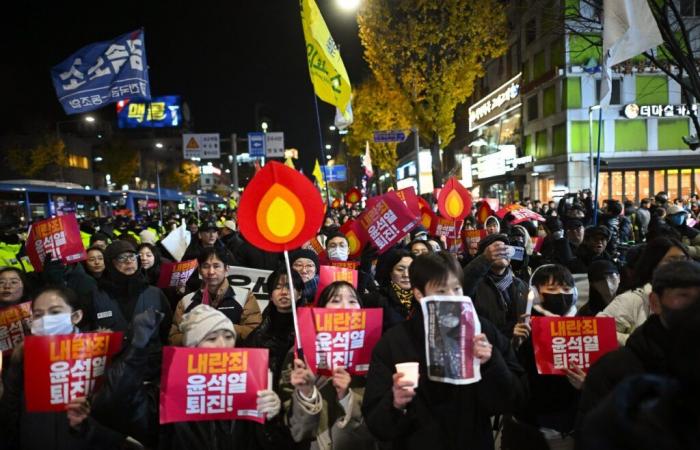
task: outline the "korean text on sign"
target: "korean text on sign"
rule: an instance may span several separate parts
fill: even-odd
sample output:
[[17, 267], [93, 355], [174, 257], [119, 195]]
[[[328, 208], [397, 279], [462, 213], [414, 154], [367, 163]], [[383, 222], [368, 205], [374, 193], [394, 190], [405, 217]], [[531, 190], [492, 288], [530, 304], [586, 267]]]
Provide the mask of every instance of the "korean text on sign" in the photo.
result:
[[565, 374], [564, 370], [576, 367], [586, 370], [601, 356], [617, 347], [614, 318], [580, 317], [571, 318], [563, 317], [536, 317], [532, 319], [533, 335], [533, 341], [538, 372], [542, 374]]
[[379, 197], [374, 197], [367, 202], [367, 209], [358, 218], [362, 230], [378, 249], [380, 254], [387, 250], [394, 244], [404, 237], [414, 227], [418, 220], [406, 206], [395, 192], [391, 192]]
[[21, 304], [10, 306], [0, 310], [0, 352], [4, 352], [13, 349], [24, 340], [24, 336], [29, 334], [31, 323], [31, 302], [26, 302]]
[[173, 287], [183, 287], [197, 267], [197, 260], [182, 261], [184, 262], [167, 263], [162, 266], [158, 282], [158, 287], [162, 288]]
[[360, 309], [362, 310], [348, 309], [299, 308], [299, 319], [302, 342], [312, 370], [319, 374], [330, 374], [335, 367], [344, 367], [351, 373], [366, 373], [368, 369], [371, 351], [381, 335], [382, 319], [382, 310], [378, 308]]
[[263, 423], [264, 417], [257, 412], [256, 405], [257, 392], [267, 387], [268, 349], [206, 349], [171, 347], [165, 347], [164, 354], [161, 393], [160, 422], [165, 423], [186, 421], [242, 419]]
[[51, 336], [29, 336], [25, 338], [25, 378], [27, 410], [31, 412], [63, 411], [68, 403], [76, 398], [88, 396], [100, 384], [109, 360], [120, 349], [122, 333], [86, 333], [82, 334]]
[[27, 252], [33, 267], [38, 271], [43, 270], [43, 262], [47, 256], [60, 260], [66, 264], [71, 264], [88, 258], [81, 238], [78, 224], [74, 214], [67, 214], [61, 216], [40, 221], [33, 224], [27, 238]]

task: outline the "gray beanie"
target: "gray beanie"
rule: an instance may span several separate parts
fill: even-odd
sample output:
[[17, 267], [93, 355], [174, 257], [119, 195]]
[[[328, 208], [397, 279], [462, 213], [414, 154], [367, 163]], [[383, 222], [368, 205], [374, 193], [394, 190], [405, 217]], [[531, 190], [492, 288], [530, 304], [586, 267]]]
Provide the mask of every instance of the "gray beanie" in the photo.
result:
[[209, 333], [220, 330], [226, 330], [232, 332], [236, 336], [234, 326], [230, 319], [226, 317], [223, 313], [208, 305], [200, 304], [184, 315], [179, 327], [184, 336], [183, 344], [187, 347], [196, 347]]

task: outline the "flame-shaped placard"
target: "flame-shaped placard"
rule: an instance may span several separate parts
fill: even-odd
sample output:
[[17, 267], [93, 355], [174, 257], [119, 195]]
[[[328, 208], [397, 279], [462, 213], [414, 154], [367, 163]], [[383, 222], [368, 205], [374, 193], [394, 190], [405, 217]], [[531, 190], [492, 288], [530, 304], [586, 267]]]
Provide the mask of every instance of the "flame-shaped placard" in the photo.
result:
[[349, 258], [357, 258], [361, 255], [362, 249], [365, 243], [362, 239], [359, 230], [359, 225], [357, 221], [353, 219], [351, 219], [341, 226], [340, 230], [346, 237], [348, 241], [349, 249]]
[[472, 200], [469, 191], [461, 185], [461, 184], [456, 178], [452, 177], [445, 184], [441, 190], [438, 199], [438, 208], [442, 217], [456, 221], [462, 219], [471, 213]]
[[324, 207], [320, 194], [311, 182], [297, 171], [277, 162], [268, 162], [253, 178], [243, 192], [238, 213], [240, 230], [246, 239], [253, 245], [264, 250], [276, 252], [298, 248], [315, 236], [323, 221]]
[[360, 201], [361, 199], [361, 194], [360, 190], [356, 187], [353, 187], [347, 192], [345, 197], [345, 201], [350, 204], [353, 205]]

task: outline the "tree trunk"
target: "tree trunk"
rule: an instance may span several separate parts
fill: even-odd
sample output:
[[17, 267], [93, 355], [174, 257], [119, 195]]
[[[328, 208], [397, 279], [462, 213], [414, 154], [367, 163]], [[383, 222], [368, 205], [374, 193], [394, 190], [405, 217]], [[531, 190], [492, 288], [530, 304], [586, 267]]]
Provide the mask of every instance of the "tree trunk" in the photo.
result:
[[442, 171], [440, 155], [440, 145], [439, 138], [437, 133], [433, 133], [433, 137], [431, 147], [432, 171], [434, 188], [439, 188], [443, 185], [442, 176]]

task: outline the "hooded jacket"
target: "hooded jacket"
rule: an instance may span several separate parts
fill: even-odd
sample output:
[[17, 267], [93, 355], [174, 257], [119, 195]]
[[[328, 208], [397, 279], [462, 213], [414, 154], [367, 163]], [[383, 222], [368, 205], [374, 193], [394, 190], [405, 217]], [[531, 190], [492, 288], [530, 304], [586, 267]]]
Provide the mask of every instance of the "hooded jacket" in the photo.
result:
[[647, 283], [642, 287], [627, 291], [615, 297], [597, 316], [608, 317], [612, 317], [615, 319], [618, 343], [623, 346], [633, 331], [643, 324], [651, 314], [649, 300], [649, 296], [652, 291], [652, 287], [651, 283]]

